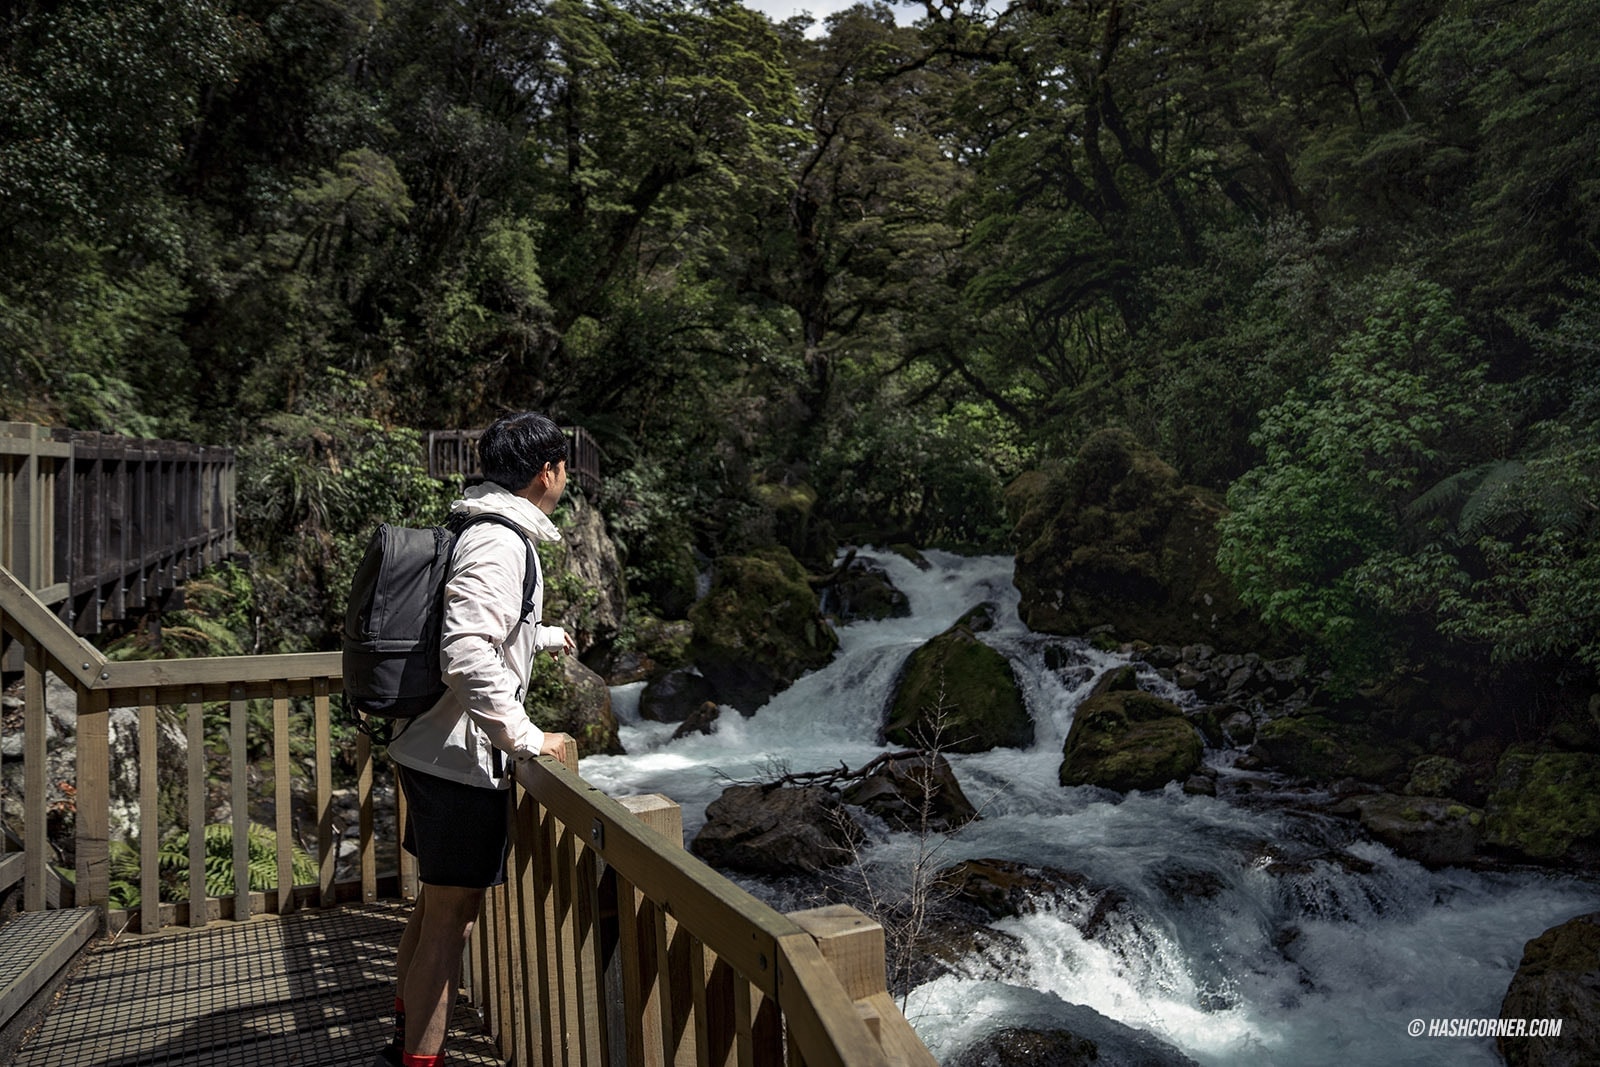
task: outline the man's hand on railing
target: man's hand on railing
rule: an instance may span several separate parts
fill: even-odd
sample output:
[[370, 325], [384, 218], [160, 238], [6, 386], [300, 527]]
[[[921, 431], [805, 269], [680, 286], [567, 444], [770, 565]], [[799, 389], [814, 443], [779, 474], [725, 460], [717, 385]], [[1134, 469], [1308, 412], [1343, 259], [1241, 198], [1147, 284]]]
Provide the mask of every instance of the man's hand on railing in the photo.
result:
[[571, 735], [563, 733], [545, 732], [539, 755], [551, 756], [564, 760], [567, 750], [567, 746], [571, 746], [575, 751], [576, 747], [575, 739]]

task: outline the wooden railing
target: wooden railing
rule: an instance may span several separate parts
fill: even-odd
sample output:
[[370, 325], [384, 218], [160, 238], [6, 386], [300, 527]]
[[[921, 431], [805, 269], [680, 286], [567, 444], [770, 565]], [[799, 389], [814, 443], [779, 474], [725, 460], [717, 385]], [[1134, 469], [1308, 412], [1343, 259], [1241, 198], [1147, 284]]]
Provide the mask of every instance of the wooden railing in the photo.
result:
[[[482, 436], [482, 430], [462, 430], [458, 431], [431, 431], [426, 434], [427, 466], [430, 475], [437, 478], [458, 475], [469, 481], [481, 479], [482, 473], [476, 446], [477, 439]], [[601, 486], [601, 450], [592, 437], [581, 427], [565, 427], [569, 442], [568, 477], [590, 495], [597, 494]]]
[[235, 537], [234, 456], [232, 449], [44, 428], [32, 424], [0, 422], [0, 561], [80, 634], [97, 634], [105, 622], [142, 614], [151, 603], [161, 601], [182, 579], [231, 553]]
[[[576, 774], [577, 752], [570, 747], [565, 761], [543, 758], [517, 765], [515, 830], [507, 884], [489, 893], [463, 972], [505, 1059], [516, 1065], [850, 1065], [933, 1065], [933, 1059], [886, 993], [883, 929], [856, 910], [840, 907], [781, 915], [683, 850], [681, 813], [665, 796], [608, 798]], [[25, 909], [47, 906], [45, 672], [52, 672], [72, 687], [76, 702], [76, 903], [100, 906], [108, 927], [131, 934], [320, 906], [416, 888], [414, 864], [375, 832], [374, 761], [364, 734], [358, 741], [360, 880], [336, 880], [332, 793], [331, 699], [342, 687], [337, 653], [111, 663], [65, 625], [9, 571], [0, 567], [0, 626], [23, 647]], [[128, 913], [110, 907], [109, 711], [138, 708], [139, 904]], [[159, 823], [160, 785], [156, 756], [160, 719], [181, 717], [188, 743], [184, 823], [189, 833], [188, 903], [162, 902], [157, 847], [170, 828]], [[250, 701], [270, 700], [276, 888], [251, 890], [247, 848], [250, 807]], [[223, 709], [233, 838], [233, 893], [208, 898], [203, 874], [209, 764], [206, 718]], [[295, 775], [306, 770], [289, 757], [300, 714], [308, 714], [315, 743], [307, 794], [314, 794], [317, 882], [296, 887], [293, 870]], [[379, 874], [380, 855], [394, 857], [398, 884]]]

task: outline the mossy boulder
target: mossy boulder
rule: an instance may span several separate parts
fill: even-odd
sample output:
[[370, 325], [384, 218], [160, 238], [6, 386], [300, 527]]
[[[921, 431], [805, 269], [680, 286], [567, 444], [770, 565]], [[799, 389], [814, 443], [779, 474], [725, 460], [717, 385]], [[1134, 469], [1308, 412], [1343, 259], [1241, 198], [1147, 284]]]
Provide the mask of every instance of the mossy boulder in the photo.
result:
[[1431, 755], [1420, 758], [1413, 762], [1408, 780], [1402, 791], [1405, 795], [1425, 797], [1457, 797], [1463, 782], [1468, 776], [1468, 768], [1459, 761], [1445, 756]]
[[907, 617], [912, 613], [907, 595], [894, 586], [884, 567], [862, 559], [852, 559], [825, 588], [822, 598], [822, 610], [842, 622]]
[[579, 756], [623, 754], [624, 750], [619, 738], [618, 727], [605, 679], [571, 656], [552, 657], [541, 654], [536, 656], [528, 689], [527, 707], [531, 718], [542, 730], [569, 733], [577, 740]]
[[1509, 1037], [1496, 1039], [1501, 1055], [1510, 1067], [1570, 1067], [1600, 1063], [1600, 912], [1578, 916], [1527, 942], [1518, 968], [1503, 999], [1500, 1012], [1501, 1019], [1561, 1019], [1562, 1025], [1559, 1037]]
[[1226, 512], [1219, 494], [1182, 483], [1173, 469], [1123, 430], [1103, 430], [1089, 437], [1070, 470], [1042, 488], [1035, 480], [1017, 485], [1010, 499], [1026, 509], [1017, 524], [1015, 582], [1021, 593], [1019, 611], [1031, 630], [1075, 637], [1107, 625], [1123, 638], [1179, 645], [1202, 642], [1237, 648], [1266, 648], [1270, 638], [1253, 613], [1245, 608], [1215, 564], [1218, 544], [1216, 521]]
[[966, 753], [984, 751], [999, 747], [1025, 747], [1033, 742], [1034, 728], [1009, 661], [1002, 654], [979, 640], [969, 626], [959, 622], [912, 653], [900, 674], [884, 728], [884, 739], [891, 744]]
[[837, 637], [820, 612], [818, 599], [808, 583], [806, 571], [787, 549], [771, 548], [752, 555], [721, 558], [716, 562], [711, 590], [689, 612], [694, 631], [688, 655], [715, 691], [717, 700], [749, 715], [804, 673], [827, 664], [838, 646]]
[[1600, 851], [1600, 755], [1580, 752], [1541, 752], [1518, 745], [1502, 755], [1487, 806], [1487, 843], [1538, 861], [1592, 861]]
[[1383, 793], [1349, 798], [1334, 809], [1338, 813], [1355, 814], [1369, 834], [1398, 853], [1430, 867], [1467, 864], [1474, 859], [1483, 834], [1484, 819], [1483, 812], [1446, 798]]
[[627, 607], [627, 593], [620, 554], [609, 534], [601, 511], [579, 494], [573, 494], [560, 514], [562, 541], [541, 543], [539, 549], [545, 582], [544, 621], [563, 626], [573, 637], [581, 655], [610, 648], [623, 628]]
[[754, 497], [771, 516], [772, 535], [776, 542], [805, 563], [820, 570], [830, 566], [837, 551], [837, 543], [832, 527], [817, 511], [818, 494], [811, 485], [788, 475], [779, 475], [774, 477], [754, 480], [751, 487]]
[[1353, 778], [1385, 785], [1402, 784], [1394, 780], [1407, 773], [1410, 760], [1416, 754], [1415, 747], [1399, 739], [1389, 737], [1360, 724], [1337, 722], [1324, 715], [1314, 713], [1281, 717], [1267, 722], [1258, 729], [1252, 753], [1257, 754], [1267, 766], [1293, 776], [1328, 782], [1343, 778]]
[[1023, 516], [1038, 507], [1051, 486], [1052, 476], [1043, 471], [1034, 470], [1021, 473], [1004, 488], [1002, 497], [1008, 518], [1014, 527], [1022, 520]]
[[1086, 698], [1076, 711], [1065, 742], [1059, 780], [1063, 786], [1093, 785], [1120, 791], [1160, 788], [1172, 781], [1184, 781], [1200, 767], [1204, 750], [1201, 737], [1175, 704], [1140, 690], [1108, 688]]

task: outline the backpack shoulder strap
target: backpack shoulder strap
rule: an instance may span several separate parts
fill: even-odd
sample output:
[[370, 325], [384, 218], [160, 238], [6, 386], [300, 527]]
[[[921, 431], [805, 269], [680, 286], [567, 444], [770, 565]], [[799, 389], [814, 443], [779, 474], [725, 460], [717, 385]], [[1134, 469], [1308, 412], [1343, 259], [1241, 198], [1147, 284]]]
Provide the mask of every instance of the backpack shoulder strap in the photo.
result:
[[[465, 518], [453, 514], [445, 523], [457, 539], [468, 526], [486, 522], [502, 526], [515, 532], [523, 541], [526, 551], [525, 570], [523, 588], [523, 600], [520, 617], [524, 619], [530, 617], [534, 609], [534, 600], [541, 573], [539, 558], [531, 539], [523, 528], [507, 517], [491, 513], [482, 513]], [[535, 624], [543, 620], [534, 619]]]

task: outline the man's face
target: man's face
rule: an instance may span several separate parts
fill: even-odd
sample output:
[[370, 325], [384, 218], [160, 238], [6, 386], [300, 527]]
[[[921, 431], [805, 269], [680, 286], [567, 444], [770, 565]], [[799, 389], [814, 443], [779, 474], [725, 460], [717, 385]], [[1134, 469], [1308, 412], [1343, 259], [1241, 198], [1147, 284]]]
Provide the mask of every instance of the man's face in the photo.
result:
[[567, 461], [563, 460], [552, 466], [548, 466], [535, 478], [535, 487], [540, 490], [538, 497], [534, 500], [535, 504], [548, 515], [553, 512], [565, 488], [567, 480]]

